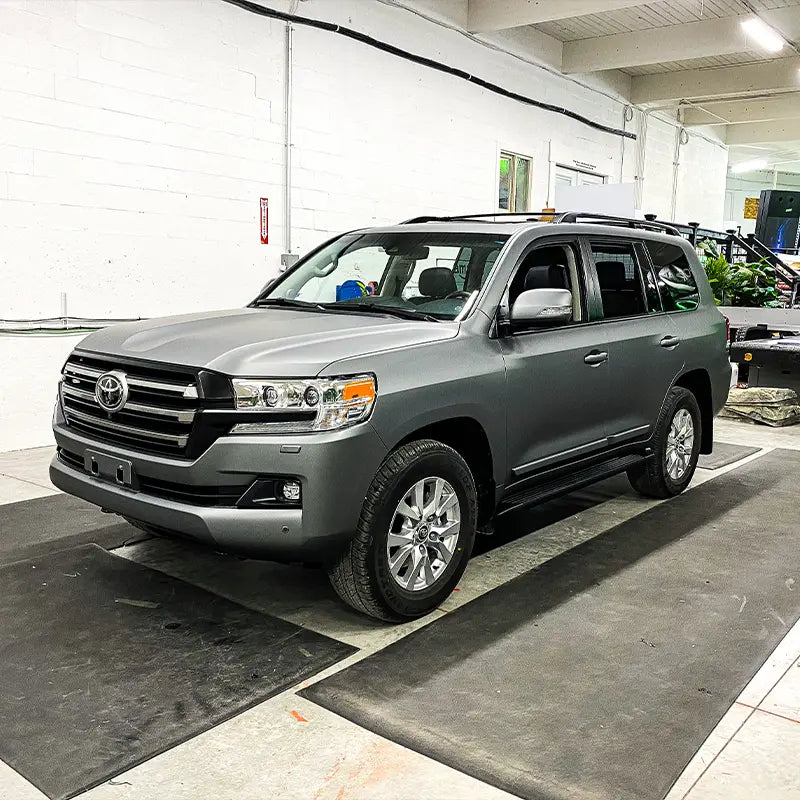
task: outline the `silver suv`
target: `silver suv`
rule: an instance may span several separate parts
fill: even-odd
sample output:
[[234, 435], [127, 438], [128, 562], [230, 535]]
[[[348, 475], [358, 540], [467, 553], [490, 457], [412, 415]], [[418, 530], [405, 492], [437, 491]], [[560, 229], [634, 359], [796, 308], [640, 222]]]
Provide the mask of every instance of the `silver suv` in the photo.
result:
[[64, 366], [53, 426], [58, 448], [50, 474], [58, 488], [122, 515], [134, 524], [158, 534], [187, 537], [225, 550], [274, 559], [325, 565], [338, 595], [355, 608], [381, 619], [397, 621], [426, 614], [448, 596], [465, 570], [476, 534], [505, 512], [625, 471], [638, 492], [666, 498], [686, 489], [701, 453], [711, 452], [713, 419], [726, 400], [729, 383], [725, 325], [693, 247], [666, 225], [566, 213], [546, 223], [529, 214], [416, 219], [401, 225], [345, 233], [319, 247], [271, 284], [247, 307], [124, 324], [93, 333], [80, 343]]

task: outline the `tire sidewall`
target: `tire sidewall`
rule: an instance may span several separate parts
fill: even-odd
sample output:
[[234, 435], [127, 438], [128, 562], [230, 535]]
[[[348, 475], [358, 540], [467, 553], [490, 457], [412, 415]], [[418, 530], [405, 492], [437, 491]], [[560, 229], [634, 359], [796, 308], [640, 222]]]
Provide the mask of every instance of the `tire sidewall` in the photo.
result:
[[[474, 543], [477, 521], [477, 502], [474, 481], [467, 465], [455, 451], [443, 447], [437, 451], [430, 451], [412, 461], [379, 491], [378, 504], [379, 508], [370, 527], [370, 542], [368, 555], [370, 580], [376, 593], [395, 615], [407, 618], [415, 618], [433, 610], [451, 594], [466, 567]], [[444, 478], [455, 490], [460, 506], [461, 523], [456, 551], [441, 577], [429, 588], [412, 592], [399, 586], [390, 573], [386, 549], [389, 530], [397, 507], [403, 497], [417, 481], [433, 477]]]
[[[702, 434], [700, 409], [696, 399], [692, 393], [687, 390], [680, 388], [673, 390], [674, 395], [667, 407], [667, 412], [663, 418], [663, 422], [658, 434], [656, 453], [664, 484], [672, 495], [677, 495], [685, 490], [693, 478], [699, 459]], [[669, 475], [666, 465], [666, 458], [667, 440], [672, 422], [675, 416], [681, 408], [690, 412], [694, 428], [694, 439], [690, 464], [688, 469], [680, 479], [676, 480]]]

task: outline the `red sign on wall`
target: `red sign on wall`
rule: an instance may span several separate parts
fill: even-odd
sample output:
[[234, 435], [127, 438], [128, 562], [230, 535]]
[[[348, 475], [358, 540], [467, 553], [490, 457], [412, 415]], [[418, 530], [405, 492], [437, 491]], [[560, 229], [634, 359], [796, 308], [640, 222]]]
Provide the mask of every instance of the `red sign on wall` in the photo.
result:
[[260, 228], [261, 244], [268, 244], [268, 198], [261, 197], [260, 200]]

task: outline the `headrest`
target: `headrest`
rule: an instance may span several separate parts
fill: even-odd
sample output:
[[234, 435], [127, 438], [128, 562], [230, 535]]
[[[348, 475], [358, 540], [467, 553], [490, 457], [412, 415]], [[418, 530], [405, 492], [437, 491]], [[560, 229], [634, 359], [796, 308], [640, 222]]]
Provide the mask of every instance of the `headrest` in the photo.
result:
[[596, 264], [597, 271], [603, 291], [611, 291], [628, 288], [629, 281], [626, 276], [626, 270], [624, 262], [612, 261], [601, 261]]
[[524, 285], [524, 290], [547, 288], [564, 289], [568, 289], [567, 270], [565, 265], [555, 264], [530, 267], [526, 275]]
[[442, 298], [457, 291], [457, 286], [454, 275], [451, 270], [445, 267], [435, 267], [426, 269], [420, 274], [419, 281], [419, 291], [421, 295], [431, 297]]

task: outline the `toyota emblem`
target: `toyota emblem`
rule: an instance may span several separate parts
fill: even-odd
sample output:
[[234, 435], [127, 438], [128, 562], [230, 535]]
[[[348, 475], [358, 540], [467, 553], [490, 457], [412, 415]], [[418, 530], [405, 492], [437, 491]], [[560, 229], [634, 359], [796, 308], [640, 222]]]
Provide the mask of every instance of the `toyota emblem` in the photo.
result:
[[95, 396], [100, 407], [109, 412], [115, 412], [121, 409], [125, 404], [127, 400], [129, 391], [125, 374], [119, 371], [106, 372], [98, 378], [95, 389]]

